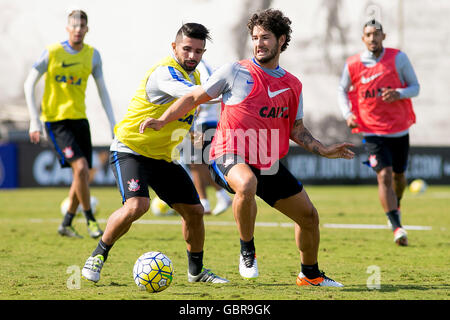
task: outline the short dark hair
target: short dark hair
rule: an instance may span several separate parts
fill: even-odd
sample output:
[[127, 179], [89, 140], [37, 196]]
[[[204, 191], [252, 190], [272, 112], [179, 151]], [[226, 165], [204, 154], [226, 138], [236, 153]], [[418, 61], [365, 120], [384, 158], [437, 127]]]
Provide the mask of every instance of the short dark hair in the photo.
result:
[[210, 33], [208, 29], [203, 25], [198, 23], [184, 23], [180, 28], [178, 31], [176, 35], [176, 39], [184, 35], [185, 36], [191, 38], [203, 40], [207, 40], [205, 39], [211, 40]]
[[289, 44], [291, 37], [292, 30], [290, 24], [291, 26], [291, 20], [282, 13], [281, 11], [273, 9], [266, 9], [266, 10], [255, 13], [251, 16], [249, 20], [247, 26], [251, 36], [255, 26], [260, 26], [266, 30], [272, 32], [278, 40], [282, 35], [286, 35], [286, 39], [285, 43], [281, 46], [281, 51], [285, 50]]
[[372, 19], [368, 21], [364, 24], [363, 30], [367, 27], [374, 27], [382, 32], [383, 32], [383, 28], [380, 22], [374, 19]]
[[87, 13], [82, 10], [73, 10], [68, 16], [69, 21], [71, 19], [69, 18], [84, 19], [86, 21], [86, 25], [88, 21]]

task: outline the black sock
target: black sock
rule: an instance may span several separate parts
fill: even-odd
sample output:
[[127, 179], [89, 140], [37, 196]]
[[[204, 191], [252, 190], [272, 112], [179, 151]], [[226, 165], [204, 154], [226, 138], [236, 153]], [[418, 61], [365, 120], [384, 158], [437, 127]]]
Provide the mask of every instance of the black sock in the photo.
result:
[[98, 245], [91, 255], [93, 257], [99, 254], [103, 256], [105, 262], [107, 258], [109, 253], [109, 252], [113, 245], [109, 245], [105, 244], [100, 238]]
[[318, 267], [318, 263], [317, 263], [313, 265], [307, 265], [301, 264], [301, 272], [309, 279], [314, 279], [320, 276], [320, 272]]
[[84, 215], [87, 221], [87, 222], [92, 221], [96, 221], [93, 215], [92, 210], [93, 209], [89, 209], [89, 210], [84, 211]]
[[74, 214], [67, 212], [66, 213], [63, 220], [62, 224], [64, 227], [71, 226], [73, 218], [75, 217], [75, 214]]
[[398, 210], [393, 210], [386, 213], [386, 214], [392, 226], [392, 230], [394, 231], [398, 228], [403, 226], [401, 224], [400, 222], [400, 218], [398, 212]]
[[240, 239], [241, 250], [241, 253], [243, 256], [248, 255], [254, 255], [255, 253], [254, 237], [249, 241], [242, 241], [244, 240]]
[[397, 200], [397, 207], [399, 210], [400, 206], [401, 197], [398, 197]]
[[202, 270], [203, 266], [203, 251], [196, 253], [190, 252], [187, 250], [188, 261], [189, 267], [189, 273], [194, 276], [199, 274]]

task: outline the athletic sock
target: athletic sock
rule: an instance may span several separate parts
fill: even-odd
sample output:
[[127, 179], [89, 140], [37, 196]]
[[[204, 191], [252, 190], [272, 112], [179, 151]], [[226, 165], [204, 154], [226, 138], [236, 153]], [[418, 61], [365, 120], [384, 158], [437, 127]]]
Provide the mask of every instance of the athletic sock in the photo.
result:
[[190, 252], [187, 250], [188, 261], [189, 273], [194, 276], [200, 274], [202, 270], [203, 266], [203, 251], [196, 253]]
[[96, 221], [93, 215], [92, 210], [93, 209], [89, 209], [89, 210], [82, 211], [84, 212], [84, 215], [86, 219], [87, 223], [89, 223], [89, 221]]
[[63, 220], [62, 224], [64, 227], [71, 226], [73, 218], [75, 217], [75, 214], [67, 212], [66, 213]]
[[398, 197], [397, 200], [397, 207], [399, 210], [400, 207], [401, 197]]
[[200, 199], [200, 201], [204, 209], [204, 212], [209, 212], [210, 214], [211, 210], [210, 204], [208, 199]]
[[216, 191], [216, 198], [219, 198], [225, 200], [229, 199], [229, 197], [225, 190], [223, 189], [221, 189]]
[[249, 255], [254, 255], [255, 253], [254, 237], [249, 241], [242, 241], [244, 240], [240, 239], [241, 250], [241, 254], [244, 256]]
[[107, 259], [109, 252], [113, 245], [108, 245], [106, 244], [100, 239], [98, 244], [96, 248], [91, 255], [93, 257], [100, 254], [101, 255], [104, 257], [104, 262]]
[[399, 218], [398, 210], [393, 210], [386, 213], [386, 214], [392, 226], [392, 230], [394, 231], [398, 228], [401, 228], [402, 226], [400, 222], [400, 216]]
[[320, 272], [318, 267], [318, 263], [317, 263], [313, 265], [307, 265], [301, 264], [301, 272], [309, 279], [314, 279], [320, 276]]

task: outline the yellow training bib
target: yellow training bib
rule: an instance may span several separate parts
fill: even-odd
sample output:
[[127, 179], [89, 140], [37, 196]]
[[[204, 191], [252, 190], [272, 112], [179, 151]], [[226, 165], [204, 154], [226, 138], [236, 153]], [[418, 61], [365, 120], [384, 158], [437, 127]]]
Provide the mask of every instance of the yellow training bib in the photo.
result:
[[46, 73], [45, 88], [42, 104], [42, 114], [41, 119], [45, 122], [51, 122], [69, 119], [86, 119], [86, 114], [85, 95], [88, 78], [92, 71], [92, 63], [94, 48], [84, 43], [83, 49], [78, 54], [71, 54], [66, 51], [60, 43], [56, 43], [47, 47], [49, 54], [48, 68]]
[[[124, 119], [115, 126], [115, 134], [117, 139], [134, 151], [146, 157], [157, 159], [162, 159], [169, 162], [179, 158], [178, 150], [176, 147], [183, 139], [188, 132], [193, 122], [195, 113], [195, 108], [177, 121], [170, 122], [158, 131], [151, 129], [146, 129], [143, 134], [139, 133], [139, 126], [142, 121], [149, 117], [158, 118], [178, 99], [175, 99], [169, 103], [161, 105], [151, 103], [147, 100], [146, 89], [146, 84], [149, 77], [156, 68], [160, 66], [170, 66], [176, 69], [182, 73], [186, 81], [192, 82], [188, 74], [177, 62], [173, 57], [170, 56], [163, 59], [149, 70], [146, 74], [130, 103]], [[194, 70], [195, 85], [200, 85], [200, 78], [199, 71]]]

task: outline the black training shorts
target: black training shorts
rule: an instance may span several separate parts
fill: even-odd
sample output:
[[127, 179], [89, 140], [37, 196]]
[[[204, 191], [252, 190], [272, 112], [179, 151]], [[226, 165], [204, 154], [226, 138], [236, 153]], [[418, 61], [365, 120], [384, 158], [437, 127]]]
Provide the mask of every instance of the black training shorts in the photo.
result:
[[368, 160], [366, 163], [377, 172], [386, 167], [392, 167], [395, 173], [403, 173], [406, 171], [408, 163], [409, 143], [409, 134], [399, 137], [366, 136], [365, 139], [364, 146], [368, 154]]
[[70, 167], [70, 163], [77, 159], [84, 157], [87, 161], [90, 169], [92, 166], [92, 146], [89, 122], [87, 119], [80, 119], [74, 120], [69, 119], [65, 120], [52, 122], [45, 122], [45, 126], [47, 134], [54, 147], [60, 162], [62, 168]]
[[[303, 186], [287, 169], [281, 162], [278, 162], [279, 167], [276, 173], [272, 174], [261, 174], [261, 170], [249, 165], [252, 171], [255, 175], [257, 179], [257, 189], [256, 194], [268, 204], [273, 207], [278, 200], [287, 198], [296, 194], [302, 191]], [[228, 154], [218, 159], [212, 161], [209, 167], [213, 180], [219, 185], [231, 193], [236, 193], [228, 184], [225, 179], [230, 169], [238, 163], [245, 163], [240, 156]]]
[[171, 162], [146, 157], [129, 153], [112, 151], [110, 155], [110, 160], [111, 168], [115, 176], [117, 185], [121, 194], [123, 204], [127, 199], [138, 196], [150, 198], [148, 187], [151, 187], [161, 199], [171, 206], [176, 203], [193, 204], [199, 204], [200, 202], [198, 194], [189, 175], [181, 165]]

